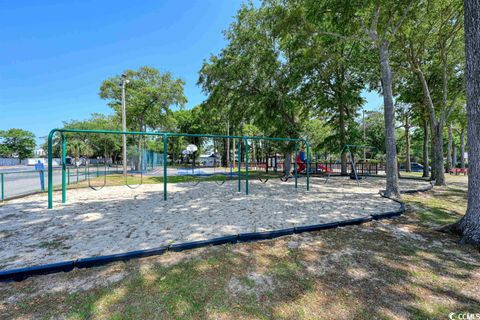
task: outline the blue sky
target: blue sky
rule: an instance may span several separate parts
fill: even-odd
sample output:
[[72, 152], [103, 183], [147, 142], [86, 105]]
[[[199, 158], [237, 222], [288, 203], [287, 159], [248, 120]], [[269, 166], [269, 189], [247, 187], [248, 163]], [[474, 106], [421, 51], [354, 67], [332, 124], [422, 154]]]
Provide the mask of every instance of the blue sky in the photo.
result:
[[[218, 53], [225, 44], [222, 33], [228, 26], [241, 4], [242, 0], [223, 0], [103, 1], [46, 1], [2, 1], [0, 13], [0, 34], [0, 129], [21, 128], [32, 131], [39, 137], [45, 136], [52, 128], [62, 126], [62, 121], [87, 118], [93, 112], [110, 113], [111, 109], [98, 97], [98, 90], [102, 80], [120, 73], [124, 70], [146, 65], [170, 72], [186, 81], [185, 91], [188, 101], [187, 107], [193, 107], [205, 98], [196, 84], [201, 63], [212, 54]], [[366, 94], [369, 109], [377, 108], [382, 102], [376, 94]]]

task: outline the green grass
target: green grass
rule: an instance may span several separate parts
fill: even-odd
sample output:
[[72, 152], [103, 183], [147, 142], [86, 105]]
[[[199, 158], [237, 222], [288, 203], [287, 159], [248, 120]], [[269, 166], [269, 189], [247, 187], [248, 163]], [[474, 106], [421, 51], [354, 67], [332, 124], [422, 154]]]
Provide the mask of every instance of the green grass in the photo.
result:
[[412, 177], [421, 178], [423, 173], [421, 172], [409, 172], [401, 171], [400, 174], [401, 177]]
[[467, 202], [465, 189], [462, 189], [455, 186], [448, 186], [446, 187], [437, 187], [428, 193], [424, 194], [408, 195], [403, 196], [403, 200], [408, 204], [412, 205], [417, 208], [416, 213], [420, 221], [424, 223], [431, 223], [439, 225], [444, 225], [453, 223], [459, 219], [465, 212]]

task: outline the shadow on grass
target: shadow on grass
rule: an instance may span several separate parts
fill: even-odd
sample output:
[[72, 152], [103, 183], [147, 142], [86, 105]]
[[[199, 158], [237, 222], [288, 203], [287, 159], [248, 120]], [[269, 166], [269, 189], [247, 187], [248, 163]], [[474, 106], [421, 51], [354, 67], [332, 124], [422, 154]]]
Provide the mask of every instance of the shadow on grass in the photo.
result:
[[[473, 280], [472, 265], [442, 250], [429, 250], [427, 246], [419, 246], [414, 240], [401, 241], [382, 231], [360, 232], [354, 228], [345, 228], [311, 235], [316, 244], [305, 243], [297, 248], [289, 248], [287, 244], [290, 238], [242, 245], [239, 251], [228, 245], [206, 253], [194, 259], [171, 266], [155, 264], [146, 271], [138, 271], [130, 277], [116, 285], [93, 292], [77, 294], [66, 299], [66, 304], [71, 305], [70, 314], [71, 318], [89, 318], [106, 314], [115, 319], [159, 318], [164, 319], [202, 319], [213, 318], [236, 319], [242, 318], [271, 319], [332, 318], [355, 319], [392, 318], [426, 319], [447, 317], [449, 312], [467, 310], [474, 312], [480, 303], [478, 296], [472, 297], [464, 293], [464, 285]], [[479, 258], [477, 253], [474, 268], [480, 268]], [[269, 281], [257, 281], [262, 277]]]

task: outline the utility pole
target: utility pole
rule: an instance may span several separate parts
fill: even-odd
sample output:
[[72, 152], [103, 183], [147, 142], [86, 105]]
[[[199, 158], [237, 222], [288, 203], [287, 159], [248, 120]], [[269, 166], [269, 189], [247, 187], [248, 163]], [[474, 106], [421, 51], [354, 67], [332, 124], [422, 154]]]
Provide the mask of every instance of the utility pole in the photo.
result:
[[[121, 75], [122, 79], [122, 95], [121, 99], [122, 107], [122, 131], [127, 131], [126, 126], [126, 99], [125, 95], [126, 85], [130, 82], [128, 81], [130, 80], [126, 79], [126, 74], [124, 73]], [[122, 154], [123, 162], [123, 174], [126, 178], [127, 174], [127, 153], [126, 138], [126, 134], [122, 134], [123, 146], [123, 156]]]

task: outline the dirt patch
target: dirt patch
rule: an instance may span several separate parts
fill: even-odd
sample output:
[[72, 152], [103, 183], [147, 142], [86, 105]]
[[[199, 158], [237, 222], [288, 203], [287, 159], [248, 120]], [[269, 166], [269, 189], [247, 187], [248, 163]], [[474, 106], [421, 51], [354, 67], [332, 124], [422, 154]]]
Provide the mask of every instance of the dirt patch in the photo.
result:
[[228, 284], [228, 289], [229, 293], [235, 296], [242, 295], [254, 295], [258, 297], [262, 294], [269, 291], [273, 290], [273, 280], [271, 276], [266, 275], [253, 272], [248, 274], [244, 277], [240, 278], [233, 277]]

